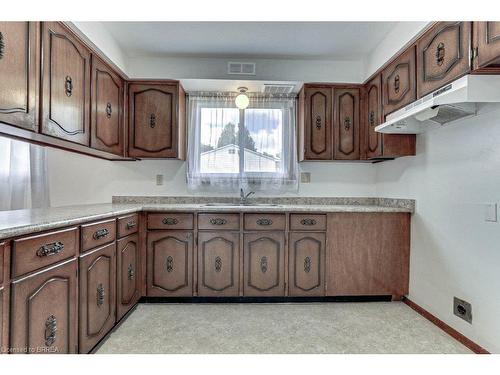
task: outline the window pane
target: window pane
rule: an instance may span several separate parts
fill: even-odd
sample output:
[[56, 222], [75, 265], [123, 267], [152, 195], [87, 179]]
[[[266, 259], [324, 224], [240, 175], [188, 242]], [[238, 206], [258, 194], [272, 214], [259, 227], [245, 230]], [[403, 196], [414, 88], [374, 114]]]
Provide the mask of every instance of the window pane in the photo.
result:
[[201, 108], [200, 129], [200, 173], [239, 173], [239, 168], [238, 128], [239, 118], [239, 110], [235, 108]]
[[281, 172], [283, 168], [283, 113], [281, 109], [252, 109], [250, 108], [245, 110], [245, 125], [246, 129], [245, 140], [245, 172]]

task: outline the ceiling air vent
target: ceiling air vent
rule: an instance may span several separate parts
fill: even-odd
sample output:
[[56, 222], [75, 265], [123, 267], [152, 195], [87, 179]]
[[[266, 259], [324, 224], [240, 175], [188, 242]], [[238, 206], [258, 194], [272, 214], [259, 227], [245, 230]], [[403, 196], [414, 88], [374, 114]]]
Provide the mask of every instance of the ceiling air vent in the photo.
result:
[[234, 75], [255, 75], [256, 65], [255, 63], [249, 62], [228, 62], [228, 65], [227, 74]]
[[288, 94], [292, 93], [295, 86], [296, 85], [286, 84], [264, 84], [264, 93], [267, 94]]

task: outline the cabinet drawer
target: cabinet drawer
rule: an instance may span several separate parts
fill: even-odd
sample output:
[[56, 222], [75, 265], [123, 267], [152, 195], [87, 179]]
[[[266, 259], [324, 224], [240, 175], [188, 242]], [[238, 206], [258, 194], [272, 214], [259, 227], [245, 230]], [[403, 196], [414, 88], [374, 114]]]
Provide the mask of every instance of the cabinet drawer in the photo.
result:
[[290, 230], [298, 230], [302, 231], [307, 230], [326, 230], [326, 215], [320, 215], [312, 214], [314, 215], [302, 214], [290, 214]]
[[132, 215], [124, 216], [118, 218], [118, 237], [121, 238], [126, 236], [132, 234], [136, 233], [138, 231], [139, 217], [136, 213]]
[[13, 241], [12, 254], [12, 278], [16, 277], [72, 257], [76, 255], [78, 250], [78, 236], [79, 232], [77, 227], [71, 228], [45, 234], [26, 237]]
[[186, 230], [193, 229], [194, 225], [193, 214], [173, 213], [161, 213], [159, 214], [148, 214], [148, 229], [173, 229], [177, 230], [181, 229]]
[[285, 230], [285, 214], [245, 214], [244, 219], [244, 230]]
[[112, 220], [108, 220], [90, 224], [82, 225], [82, 242], [81, 246], [83, 252], [105, 244], [114, 241], [116, 238], [116, 223], [115, 219], [110, 219]]
[[203, 214], [198, 214], [198, 229], [220, 229], [235, 230], [239, 230], [240, 226], [240, 219], [239, 214], [214, 214], [207, 213]]

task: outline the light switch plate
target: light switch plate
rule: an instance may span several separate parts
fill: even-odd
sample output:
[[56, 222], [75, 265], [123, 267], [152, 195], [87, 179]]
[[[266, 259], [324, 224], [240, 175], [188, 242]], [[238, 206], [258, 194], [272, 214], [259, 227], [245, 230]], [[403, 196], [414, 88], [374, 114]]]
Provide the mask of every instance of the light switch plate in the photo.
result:
[[485, 204], [484, 207], [484, 220], [487, 222], [497, 222], [497, 204], [495, 203], [491, 203], [493, 204]]
[[309, 172], [302, 172], [300, 173], [301, 183], [310, 183], [311, 179], [311, 173]]
[[164, 175], [162, 174], [157, 174], [156, 177], [156, 185], [159, 186], [163, 185], [164, 181]]

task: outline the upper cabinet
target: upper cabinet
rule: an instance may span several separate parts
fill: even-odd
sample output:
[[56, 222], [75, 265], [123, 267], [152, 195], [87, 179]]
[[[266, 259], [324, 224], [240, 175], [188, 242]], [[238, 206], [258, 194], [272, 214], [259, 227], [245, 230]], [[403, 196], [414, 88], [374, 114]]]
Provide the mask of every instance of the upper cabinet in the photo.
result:
[[382, 71], [383, 109], [384, 116], [399, 109], [404, 106], [416, 100], [416, 86], [415, 63], [415, 47], [413, 46], [400, 55], [389, 65]]
[[360, 132], [359, 122], [360, 104], [360, 94], [358, 88], [334, 88], [334, 160], [359, 160], [360, 156], [359, 140]]
[[36, 22], [0, 22], [0, 122], [34, 131], [38, 131], [38, 112], [39, 64], [40, 53], [39, 48], [39, 40], [40, 24]]
[[185, 127], [185, 95], [184, 91], [178, 82], [161, 84], [131, 83], [128, 88], [129, 108], [128, 118], [129, 136], [128, 155], [132, 157], [145, 158], [165, 158], [184, 159]]
[[54, 22], [43, 23], [42, 52], [43, 57], [42, 72], [43, 81], [42, 104], [42, 133], [62, 139], [89, 146], [89, 138], [90, 78], [90, 51], [71, 33], [61, 24]]
[[488, 21], [486, 22], [474, 22], [474, 51], [475, 56], [474, 63], [474, 69], [489, 68], [495, 68], [497, 73], [500, 68], [500, 22]]
[[418, 68], [417, 75], [418, 82], [417, 85], [419, 98], [464, 75], [470, 71], [471, 26], [471, 22], [438, 22], [420, 38], [417, 44], [417, 64]]
[[97, 149], [119, 155], [123, 155], [123, 80], [107, 65], [94, 55], [92, 58], [92, 90], [91, 123], [91, 146]]

